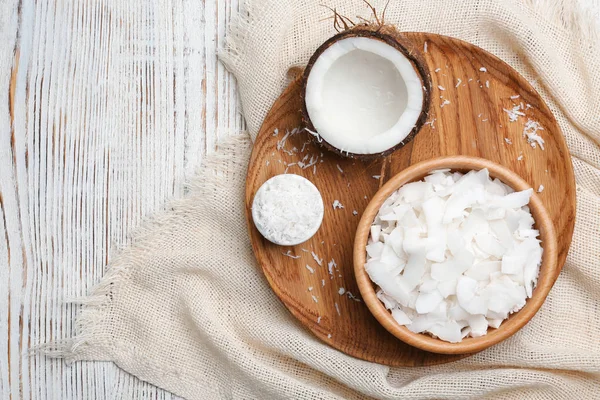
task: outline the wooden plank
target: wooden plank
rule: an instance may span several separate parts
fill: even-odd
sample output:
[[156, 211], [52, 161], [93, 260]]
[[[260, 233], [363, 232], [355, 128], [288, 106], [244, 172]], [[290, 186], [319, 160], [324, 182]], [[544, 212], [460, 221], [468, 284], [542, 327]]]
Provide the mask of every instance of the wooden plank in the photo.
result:
[[34, 2], [25, 0], [21, 2], [19, 33], [16, 56], [0, 66], [4, 72], [14, 64], [11, 81], [0, 88], [10, 95], [10, 117], [14, 119], [13, 129], [0, 134], [0, 319], [0, 345], [5, 349], [0, 357], [0, 398], [74, 399], [141, 398], [170, 399], [174, 396], [128, 375], [110, 363], [78, 363], [67, 367], [63, 361], [26, 355], [28, 347], [71, 335], [78, 306], [64, 304], [66, 299], [83, 296], [100, 279], [115, 246], [127, 244], [129, 234], [144, 217], [157, 210], [171, 198], [182, 195], [184, 182], [193, 174], [205, 154], [214, 151], [218, 141], [243, 129], [234, 78], [216, 59], [216, 48], [223, 43], [225, 30], [233, 11], [238, 9], [238, 0], [143, 2], [123, 2], [116, 0]]

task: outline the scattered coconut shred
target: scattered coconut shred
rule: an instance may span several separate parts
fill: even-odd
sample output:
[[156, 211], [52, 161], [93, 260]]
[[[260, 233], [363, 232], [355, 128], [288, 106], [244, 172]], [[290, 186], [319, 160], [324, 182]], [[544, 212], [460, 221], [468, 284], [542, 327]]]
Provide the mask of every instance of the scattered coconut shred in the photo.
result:
[[488, 327], [497, 328], [512, 313], [520, 310], [531, 295], [536, 284], [543, 251], [538, 238], [539, 232], [533, 228], [534, 220], [527, 205], [533, 190], [515, 192], [508, 186], [497, 179], [490, 179], [488, 169], [463, 174], [446, 170], [434, 171], [422, 181], [407, 184], [391, 195], [384, 203], [374, 221], [366, 250], [368, 259], [365, 267], [372, 281], [379, 286], [377, 296], [398, 323], [417, 333], [427, 333], [449, 342], [459, 342], [467, 336], [478, 337], [487, 334]]

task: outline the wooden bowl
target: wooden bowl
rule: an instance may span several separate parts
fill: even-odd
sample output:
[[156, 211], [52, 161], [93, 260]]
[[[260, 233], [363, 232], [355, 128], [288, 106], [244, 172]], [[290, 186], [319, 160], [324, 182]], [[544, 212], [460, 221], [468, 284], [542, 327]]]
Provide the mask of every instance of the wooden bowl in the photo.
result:
[[505, 167], [485, 159], [466, 156], [450, 156], [437, 158], [414, 164], [393, 177], [379, 190], [371, 200], [364, 212], [357, 228], [354, 244], [354, 267], [357, 283], [363, 299], [371, 312], [386, 330], [405, 343], [426, 351], [445, 354], [466, 354], [480, 351], [504, 340], [514, 334], [530, 320], [542, 305], [555, 280], [557, 264], [557, 241], [552, 221], [537, 193], [533, 193], [529, 205], [542, 241], [543, 253], [537, 285], [523, 308], [519, 311], [510, 315], [498, 329], [489, 328], [486, 335], [475, 338], [468, 337], [457, 343], [446, 342], [423, 333], [414, 333], [404, 326], [398, 324], [376, 296], [375, 285], [370, 279], [364, 267], [366, 260], [366, 246], [372, 223], [384, 201], [395, 191], [406, 183], [422, 180], [430, 171], [449, 167], [453, 171], [465, 172], [487, 168], [491, 177], [497, 178], [517, 191], [529, 189], [530, 185], [518, 175]]

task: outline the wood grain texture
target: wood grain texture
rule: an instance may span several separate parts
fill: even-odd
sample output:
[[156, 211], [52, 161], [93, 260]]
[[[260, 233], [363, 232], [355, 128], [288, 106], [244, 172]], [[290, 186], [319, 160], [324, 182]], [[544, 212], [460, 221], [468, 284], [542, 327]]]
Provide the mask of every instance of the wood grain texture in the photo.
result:
[[[536, 286], [531, 297], [520, 311], [512, 314], [498, 329], [489, 329], [486, 335], [479, 337], [468, 337], [457, 343], [450, 343], [427, 335], [414, 333], [404, 326], [398, 324], [376, 296], [377, 285], [373, 284], [365, 270], [366, 256], [366, 248], [372, 224], [382, 205], [394, 192], [407, 183], [421, 180], [432, 171], [449, 168], [452, 172], [466, 173], [473, 170], [487, 169], [491, 178], [497, 178], [517, 191], [530, 189], [530, 184], [521, 178], [519, 174], [505, 167], [486, 159], [460, 155], [462, 156], [447, 156], [430, 159], [412, 165], [390, 179], [373, 197], [364, 211], [357, 227], [353, 245], [353, 262], [355, 277], [363, 300], [375, 318], [392, 334], [404, 342], [425, 351], [444, 354], [465, 354], [478, 352], [504, 340], [515, 333], [531, 319], [542, 305], [560, 272], [557, 268], [557, 240], [553, 222], [539, 194], [533, 193], [528, 205], [535, 221], [534, 227], [540, 232], [540, 237], [544, 251]], [[555, 197], [545, 199], [550, 207], [558, 208], [560, 204], [553, 204]], [[574, 203], [568, 207], [575, 209]]]
[[[485, 158], [510, 168], [535, 189], [542, 185], [546, 188], [540, 195], [559, 233], [558, 264], [562, 269], [571, 240], [575, 218], [575, 191], [573, 172], [569, 154], [562, 135], [550, 110], [527, 81], [501, 60], [477, 47], [455, 39], [425, 33], [410, 33], [405, 35], [421, 50], [427, 41], [428, 52], [424, 54], [430, 71], [434, 89], [428, 122], [410, 143], [384, 159], [363, 162], [341, 157], [317, 147], [307, 132], [291, 134], [282, 142], [284, 133], [301, 125], [301, 80], [294, 81], [276, 102], [266, 119], [257, 138], [249, 166], [246, 191], [247, 216], [253, 248], [267, 279], [275, 292], [296, 318], [322, 340], [345, 353], [367, 360], [397, 366], [431, 365], [454, 360], [461, 356], [428, 353], [404, 344], [385, 330], [373, 317], [363, 302], [350, 299], [346, 292], [358, 294], [353, 268], [353, 241], [359, 219], [370, 199], [387, 180], [410, 165], [442, 155], [465, 155]], [[301, 175], [312, 181], [321, 191], [325, 205], [324, 221], [320, 230], [310, 241], [298, 246], [283, 248], [272, 244], [263, 239], [253, 226], [250, 216], [251, 201], [258, 187], [270, 177], [285, 171]], [[532, 148], [523, 137], [524, 125], [528, 119], [538, 121], [544, 128], [545, 150]], [[526, 115], [511, 123], [505, 110], [521, 102]], [[307, 156], [319, 156], [315, 167], [303, 169], [296, 164]], [[334, 200], [339, 200], [345, 208], [336, 210], [332, 206]], [[312, 256], [312, 251], [324, 260], [320, 267]], [[327, 263], [332, 260], [338, 265], [330, 273]], [[313, 275], [305, 268], [307, 264], [316, 270]], [[283, 255], [289, 250], [296, 258]]]
[[[165, 2], [105, 0], [75, 1], [62, 0], [42, 1], [24, 0], [0, 3], [0, 19], [13, 14], [19, 31], [13, 30], [14, 42], [6, 59], [0, 54], [0, 76], [8, 72], [0, 103], [13, 123], [0, 122], [0, 313], [0, 399], [170, 399], [174, 396], [127, 374], [111, 363], [78, 363], [68, 366], [63, 361], [28, 355], [31, 346], [71, 336], [78, 307], [67, 300], [85, 296], [104, 274], [106, 264], [117, 247], [128, 244], [128, 234], [169, 199], [183, 195], [185, 181], [193, 174], [205, 155], [214, 151], [221, 139], [244, 129], [234, 77], [216, 60], [216, 49], [222, 46], [231, 15], [238, 12], [238, 0], [169, 0]], [[0, 30], [12, 26], [0, 24]]]

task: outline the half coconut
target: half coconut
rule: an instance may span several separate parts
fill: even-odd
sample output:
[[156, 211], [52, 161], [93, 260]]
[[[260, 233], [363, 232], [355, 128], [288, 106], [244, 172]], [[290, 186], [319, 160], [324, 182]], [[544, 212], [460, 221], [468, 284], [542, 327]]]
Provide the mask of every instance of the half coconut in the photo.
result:
[[303, 116], [308, 129], [324, 147], [341, 155], [354, 158], [387, 155], [408, 143], [426, 122], [430, 104], [431, 80], [425, 63], [420, 55], [405, 38], [392, 27], [386, 26], [376, 28], [360, 25], [336, 35], [320, 46], [311, 58], [304, 72], [303, 80]]

